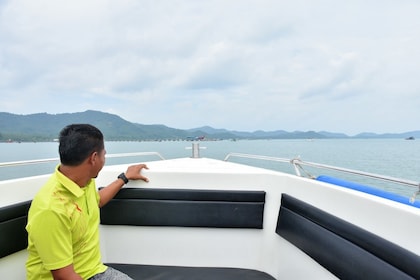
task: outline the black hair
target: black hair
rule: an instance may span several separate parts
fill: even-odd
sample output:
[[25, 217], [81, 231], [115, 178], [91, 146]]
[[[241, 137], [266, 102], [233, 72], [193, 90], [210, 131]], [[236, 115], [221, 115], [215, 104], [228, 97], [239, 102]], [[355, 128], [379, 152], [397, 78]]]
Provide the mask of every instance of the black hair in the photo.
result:
[[60, 133], [59, 140], [59, 150], [60, 160], [62, 164], [70, 166], [75, 166], [80, 164], [94, 152], [101, 152], [104, 148], [104, 138], [102, 132], [97, 128], [89, 124], [72, 124], [63, 128]]

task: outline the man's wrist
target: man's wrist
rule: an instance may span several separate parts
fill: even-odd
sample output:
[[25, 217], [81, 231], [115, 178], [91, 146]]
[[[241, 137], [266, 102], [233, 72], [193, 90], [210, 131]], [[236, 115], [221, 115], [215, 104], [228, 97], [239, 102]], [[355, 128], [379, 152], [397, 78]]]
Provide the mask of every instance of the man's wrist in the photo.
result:
[[125, 184], [126, 184], [130, 181], [129, 180], [126, 176], [125, 173], [121, 173], [117, 178], [122, 180], [124, 183]]

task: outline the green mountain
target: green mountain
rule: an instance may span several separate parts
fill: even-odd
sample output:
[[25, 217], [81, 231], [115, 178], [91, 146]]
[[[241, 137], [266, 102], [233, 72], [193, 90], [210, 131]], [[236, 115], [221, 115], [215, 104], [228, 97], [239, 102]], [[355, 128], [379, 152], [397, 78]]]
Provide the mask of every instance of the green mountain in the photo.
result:
[[89, 110], [84, 112], [78, 113], [50, 114], [44, 113], [25, 115], [18, 115], [7, 113], [0, 113], [0, 141], [8, 141], [8, 139], [15, 141], [51, 141], [57, 138], [61, 129], [69, 124], [76, 123], [89, 123], [97, 127], [103, 132], [105, 139], [109, 141], [120, 140], [124, 141], [133, 140], [177, 139], [197, 136], [197, 133], [193, 133], [186, 131], [167, 127], [163, 125], [144, 125], [132, 123], [112, 114]]
[[186, 130], [171, 128], [164, 125], [147, 125], [128, 122], [117, 115], [91, 110], [78, 113], [51, 114], [41, 113], [26, 115], [19, 115], [0, 112], [0, 142], [11, 141], [52, 141], [58, 137], [60, 130], [68, 124], [77, 123], [89, 123], [99, 128], [104, 134], [106, 141], [131, 141], [154, 140], [180, 140], [178, 139], [190, 140], [198, 138], [213, 139], [315, 139], [338, 138], [399, 138], [401, 139], [411, 137], [420, 138], [420, 131], [414, 131], [396, 134], [389, 133], [383, 134], [378, 134], [365, 132], [352, 137], [350, 137], [342, 133], [335, 133], [323, 131], [318, 132], [312, 131], [300, 131], [288, 132], [283, 130], [246, 132], [240, 131], [231, 131], [224, 129], [215, 129], [208, 126]]

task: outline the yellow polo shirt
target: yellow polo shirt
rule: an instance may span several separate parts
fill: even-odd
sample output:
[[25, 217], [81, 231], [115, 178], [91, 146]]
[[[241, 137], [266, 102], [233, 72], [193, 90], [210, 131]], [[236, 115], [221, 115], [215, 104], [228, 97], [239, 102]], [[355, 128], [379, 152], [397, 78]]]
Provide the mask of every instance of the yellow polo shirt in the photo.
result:
[[26, 266], [28, 280], [37, 279], [53, 279], [50, 271], [73, 264], [75, 270], [83, 279], [87, 279], [98, 273], [104, 272], [107, 268], [101, 261], [99, 241], [99, 196], [93, 178], [86, 187], [81, 188], [59, 171], [57, 166], [55, 172], [34, 198], [29, 211], [26, 229], [28, 233], [28, 249], [29, 255]]

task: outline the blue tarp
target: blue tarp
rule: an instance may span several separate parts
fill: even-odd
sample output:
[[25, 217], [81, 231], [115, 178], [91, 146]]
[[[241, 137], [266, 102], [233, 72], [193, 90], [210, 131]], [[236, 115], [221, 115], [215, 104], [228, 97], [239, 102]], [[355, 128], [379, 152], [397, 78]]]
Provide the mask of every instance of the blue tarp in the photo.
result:
[[333, 184], [335, 185], [344, 187], [362, 192], [384, 198], [401, 203], [419, 208], [420, 208], [420, 201], [416, 200], [412, 203], [410, 202], [410, 198], [395, 194], [373, 187], [360, 184], [325, 175], [321, 175], [316, 178], [316, 180]]

